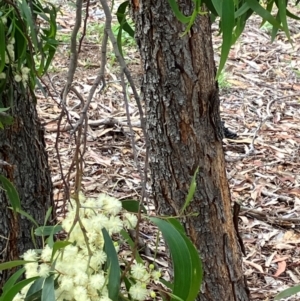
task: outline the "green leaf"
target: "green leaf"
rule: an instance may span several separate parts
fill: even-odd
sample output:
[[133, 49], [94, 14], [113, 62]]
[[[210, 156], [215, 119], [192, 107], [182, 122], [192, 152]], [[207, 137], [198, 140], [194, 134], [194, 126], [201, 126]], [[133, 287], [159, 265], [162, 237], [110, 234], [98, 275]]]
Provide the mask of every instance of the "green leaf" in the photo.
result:
[[200, 12], [200, 8], [201, 2], [203, 0], [194, 0], [195, 5], [192, 15], [191, 14], [189, 22], [185, 30], [181, 36], [183, 36], [189, 32], [194, 23], [196, 19], [196, 18]]
[[32, 284], [27, 292], [26, 297], [24, 301], [30, 301], [39, 300], [41, 295], [42, 289], [45, 279], [43, 278], [39, 278], [35, 280], [33, 284]]
[[23, 60], [25, 57], [28, 44], [27, 38], [25, 37], [23, 28], [21, 20], [14, 19], [15, 31], [15, 57], [19, 58], [18, 59], [18, 66], [20, 69], [23, 61]]
[[40, 277], [32, 277], [34, 278], [29, 278], [21, 281], [14, 285], [14, 286], [1, 296], [0, 301], [12, 301], [14, 298], [22, 289], [24, 287], [38, 278]]
[[21, 276], [25, 271], [25, 268], [22, 268], [20, 269], [11, 276], [6, 282], [3, 287], [3, 292], [5, 292], [9, 290]]
[[41, 301], [55, 301], [54, 281], [54, 279], [52, 275], [48, 277], [45, 280], [43, 288], [42, 293]]
[[0, 108], [0, 112], [4, 112], [9, 110], [11, 108], [9, 107], [5, 108]]
[[193, 199], [196, 187], [196, 177], [198, 173], [199, 169], [199, 167], [198, 166], [192, 178], [188, 193], [184, 204], [180, 214], [182, 215], [192, 200]]
[[[273, 26], [271, 36], [271, 41], [272, 43], [275, 39], [278, 32], [278, 28]], [[279, 11], [276, 16], [276, 21], [277, 19], [280, 23], [280, 18]]]
[[286, 7], [287, 3], [286, 0], [277, 0], [278, 2], [278, 7], [280, 19], [283, 27], [283, 29], [290, 43], [292, 42], [290, 36], [290, 34], [287, 21], [286, 11]]
[[176, 227], [176, 230], [182, 234], [186, 235], [185, 234], [185, 230], [183, 226], [179, 221], [178, 219], [171, 217], [170, 216], [167, 220], [168, 222], [172, 224], [175, 229]]
[[0, 176], [0, 181], [2, 184], [2, 185], [6, 192], [12, 206], [14, 211], [16, 212], [19, 209], [21, 209], [21, 205], [18, 193], [13, 184], [5, 177], [1, 175]]
[[52, 261], [54, 256], [58, 250], [62, 249], [71, 244], [72, 244], [71, 242], [67, 241], [56, 241], [53, 246], [52, 254], [51, 257], [51, 261]]
[[202, 263], [199, 256], [197, 249], [195, 247], [189, 239], [185, 234], [181, 233], [184, 240], [189, 250], [189, 253], [191, 257], [192, 267], [192, 279], [197, 279], [197, 281], [192, 281], [190, 288], [190, 292], [189, 296], [187, 300], [195, 300], [195, 299], [199, 292], [201, 284], [203, 280], [203, 270]]
[[5, 26], [1, 20], [0, 21], [0, 43], [1, 47], [0, 48], [0, 73], [4, 70], [5, 64], [5, 51], [6, 47], [5, 34]]
[[105, 244], [104, 245], [104, 250], [107, 255], [107, 261], [105, 265], [105, 269], [109, 274], [109, 279], [107, 287], [108, 289], [108, 294], [109, 298], [113, 301], [118, 301], [118, 297], [120, 289], [120, 270], [118, 258], [116, 251], [111, 238], [105, 228], [103, 228], [102, 231], [104, 239]]
[[52, 206], [50, 206], [47, 211], [45, 217], [44, 222], [44, 226], [46, 226], [46, 224], [52, 212]]
[[57, 225], [53, 226], [44, 226], [36, 228], [34, 233], [35, 233], [36, 236], [48, 236], [52, 234], [55, 234], [63, 230], [62, 226], [60, 225]]
[[[222, 17], [222, 1], [218, 0], [211, 0], [211, 2], [215, 9], [218, 15], [218, 16]], [[232, 2], [234, 1], [230, 0], [228, 1]], [[227, 0], [226, 2], [228, 2]]]
[[163, 236], [170, 250], [174, 269], [174, 281], [173, 285], [174, 289], [172, 293], [179, 298], [172, 298], [172, 300], [180, 298], [185, 301], [194, 301], [199, 291], [202, 278], [202, 274], [198, 272], [201, 271], [201, 262], [196, 250], [192, 243], [187, 243], [188, 239], [184, 234], [180, 232], [169, 222], [155, 217], [148, 218], [156, 225], [157, 225]]
[[122, 57], [123, 58], [124, 58], [122, 46], [122, 24], [121, 24], [118, 31], [117, 38], [117, 44], [120, 54]]
[[298, 285], [293, 287], [292, 287], [285, 290], [280, 293], [279, 294], [275, 296], [274, 300], [280, 300], [280, 299], [289, 297], [296, 294], [300, 292], [300, 285]]
[[117, 13], [116, 13], [118, 21], [121, 26], [122, 23], [122, 29], [126, 32], [133, 38], [134, 38], [134, 31], [127, 21], [126, 18], [126, 14], [125, 14], [127, 6], [128, 6], [129, 2], [130, 1], [124, 1], [118, 8]]
[[16, 212], [24, 216], [29, 220], [37, 227], [39, 227], [38, 223], [37, 223], [33, 217], [26, 212], [21, 209], [17, 209], [17, 210]]
[[190, 21], [190, 17], [187, 17], [180, 12], [177, 2], [177, 0], [168, 0], [169, 4], [170, 5], [173, 12], [176, 17], [180, 22], [184, 23], [184, 24], [189, 22]]
[[250, 8], [248, 4], [249, 3], [244, 3], [235, 13], [235, 18], [238, 18], [245, 14]]
[[[262, 7], [257, 0], [245, 0], [248, 4], [250, 8], [265, 20], [267, 21], [275, 27], [282, 29], [282, 27], [281, 26], [271, 14], [271, 13]], [[226, 0], [225, 2], [227, 2]], [[231, 2], [230, 0], [229, 2]]]
[[27, 263], [29, 263], [32, 261], [19, 260], [15, 260], [17, 261], [13, 261], [5, 262], [0, 264], [0, 271], [13, 268], [17, 266], [23, 265]]
[[[131, 288], [131, 283], [127, 277], [125, 275], [124, 280], [124, 281], [127, 292], [129, 292], [130, 286]], [[130, 299], [131, 301], [131, 298]]]
[[223, 1], [222, 10], [222, 19], [221, 25], [222, 37], [222, 41], [221, 54], [220, 61], [217, 73], [216, 78], [218, 78], [225, 64], [229, 54], [230, 49], [232, 44], [233, 34], [233, 30], [235, 25], [234, 10], [234, 4], [232, 0], [227, 0], [229, 1]]
[[30, 28], [30, 30], [31, 40], [33, 44], [36, 51], [38, 51], [39, 47], [38, 46], [38, 40], [35, 27], [30, 9], [26, 1], [27, 0], [22, 0], [22, 3], [16, 2], [19, 3], [19, 8], [23, 16]]
[[296, 20], [300, 20], [300, 17], [297, 16], [292, 13], [287, 9], [286, 8], [286, 12], [287, 16], [291, 18]]
[[[123, 237], [125, 240], [129, 245], [132, 251], [134, 249], [134, 245], [135, 245], [133, 240], [131, 238], [129, 234], [123, 229], [122, 229], [120, 233]], [[144, 264], [143, 263], [143, 261], [140, 256], [138, 252], [136, 252], [136, 256], [135, 258], [137, 262], [138, 263]]]
[[144, 205], [139, 202], [140, 201], [134, 200], [122, 200], [122, 208], [128, 211], [128, 212], [137, 213], [138, 213], [139, 209], [140, 206], [141, 208], [141, 212], [147, 214], [147, 211]]
[[[209, 12], [215, 17], [219, 16], [219, 15], [214, 6], [211, 0], [203, 0], [203, 2], [206, 6]], [[220, 1], [217, 1], [217, 5], [218, 5]]]

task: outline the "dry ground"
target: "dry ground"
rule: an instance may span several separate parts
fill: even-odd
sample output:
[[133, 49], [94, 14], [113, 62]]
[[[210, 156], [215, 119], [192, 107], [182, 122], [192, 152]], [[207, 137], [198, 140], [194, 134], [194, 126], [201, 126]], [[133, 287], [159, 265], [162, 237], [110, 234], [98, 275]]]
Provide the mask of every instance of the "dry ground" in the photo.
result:
[[[240, 135], [236, 141], [224, 141], [224, 149], [228, 163], [228, 176], [233, 201], [241, 202], [240, 229], [245, 244], [247, 255], [244, 259], [244, 268], [249, 284], [252, 300], [273, 300], [273, 296], [284, 288], [299, 283], [300, 275], [300, 175], [299, 145], [300, 139], [300, 22], [293, 21], [289, 22], [293, 43], [293, 47], [281, 32], [271, 45], [268, 25], [259, 30], [259, 19], [253, 16], [241, 38], [232, 49], [223, 75], [220, 81], [222, 102], [221, 107], [222, 117], [228, 127]], [[90, 106], [89, 115], [90, 124], [87, 134], [87, 146], [82, 184], [84, 192], [89, 195], [95, 195], [101, 192], [106, 192], [122, 199], [129, 198], [138, 199], [141, 191], [141, 180], [133, 159], [133, 154], [126, 124], [126, 117], [117, 64], [110, 50], [106, 77], [107, 85], [103, 93], [96, 93]], [[48, 77], [46, 81], [53, 96], [45, 98], [40, 92], [38, 111], [46, 129], [46, 140], [55, 191], [54, 196], [57, 203], [58, 214], [62, 214], [63, 186], [55, 144], [57, 133], [57, 118], [60, 114], [59, 95], [65, 83], [69, 60], [68, 37], [74, 24], [74, 10], [68, 3], [62, 3], [61, 10], [63, 14], [59, 16], [61, 46], [58, 50]], [[104, 22], [103, 13], [97, 4], [93, 4], [90, 11], [88, 33], [84, 40], [78, 68], [75, 77], [74, 86], [85, 100], [99, 69], [100, 55], [101, 26]], [[74, 141], [69, 132], [62, 129], [57, 144], [63, 171], [67, 172], [75, 149]], [[145, 147], [139, 121], [139, 115], [130, 89], [127, 89], [131, 99], [130, 109], [139, 159], [143, 161], [145, 154]], [[126, 59], [137, 83], [142, 73], [139, 56], [134, 47], [127, 40]], [[80, 113], [80, 101], [75, 94], [69, 93], [67, 104], [70, 120], [75, 123]], [[215, 29], [214, 43], [217, 61], [221, 41]], [[142, 228], [144, 236], [151, 241], [151, 231]], [[71, 170], [70, 187], [74, 186], [74, 175]], [[299, 15], [300, 9], [292, 8], [293, 12]], [[147, 190], [151, 196], [151, 189], [149, 184]], [[288, 300], [299, 300], [299, 296]]]

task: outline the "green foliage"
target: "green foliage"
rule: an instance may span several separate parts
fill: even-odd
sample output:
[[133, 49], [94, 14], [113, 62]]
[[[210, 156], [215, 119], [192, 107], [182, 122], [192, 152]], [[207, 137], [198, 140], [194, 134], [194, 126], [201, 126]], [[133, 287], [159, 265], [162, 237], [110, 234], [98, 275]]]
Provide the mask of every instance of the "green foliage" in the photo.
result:
[[[13, 92], [18, 83], [25, 94], [28, 87], [32, 92], [40, 77], [47, 71], [55, 53], [57, 44], [56, 38], [56, 32], [57, 28], [56, 21], [56, 8], [51, 3], [43, 4], [37, 0], [31, 1], [31, 5], [25, 0], [12, 2], [2, 1], [0, 4], [0, 91], [0, 110], [4, 109], [3, 102], [3, 98], [8, 98], [11, 102], [11, 108], [14, 105]], [[12, 124], [12, 119], [7, 115], [0, 114], [0, 128]]]
[[[162, 297], [168, 295], [170, 300], [193, 301], [199, 291], [203, 275], [201, 261], [195, 247], [186, 235], [183, 227], [176, 218], [163, 219], [146, 216], [146, 209], [135, 200], [128, 200], [121, 202], [114, 198], [102, 194], [97, 199], [85, 198], [82, 194], [78, 198], [78, 203], [72, 199], [69, 207], [67, 216], [61, 225], [47, 226], [46, 223], [52, 213], [52, 208], [48, 209], [43, 226], [37, 226], [32, 217], [20, 208], [19, 201], [11, 183], [2, 179], [13, 210], [26, 216], [33, 221], [35, 226], [34, 234], [43, 237], [44, 246], [42, 250], [28, 250], [23, 256], [24, 260], [14, 261], [0, 264], [0, 271], [24, 265], [21, 269], [11, 276], [4, 286], [0, 301], [21, 300], [54, 301], [56, 292], [62, 284], [62, 276], [66, 280], [79, 274], [81, 279], [86, 279], [86, 288], [74, 278], [69, 293], [83, 288], [82, 295], [91, 286], [100, 285], [91, 280], [99, 273], [99, 277], [106, 280], [95, 290], [94, 300], [106, 300], [105, 293], [112, 301], [123, 300], [145, 300], [149, 295], [153, 298], [160, 293]], [[155, 270], [153, 264], [149, 264], [142, 259], [136, 250], [137, 246], [128, 233], [128, 229], [133, 229], [138, 222], [137, 216], [143, 213], [145, 221], [152, 221], [160, 230], [171, 253], [174, 271], [174, 281], [170, 282], [163, 279], [159, 270]], [[123, 252], [119, 253], [115, 243], [112, 239], [112, 233], [115, 237], [119, 231], [123, 246], [126, 241], [135, 261], [127, 259], [128, 255], [122, 256]], [[168, 289], [156, 292], [149, 289], [153, 281], [163, 283]], [[68, 233], [67, 240], [55, 241], [54, 235], [62, 230]], [[192, 181], [189, 196], [184, 208], [189, 204], [194, 194], [196, 171]], [[98, 256], [99, 252], [104, 252], [105, 256], [95, 261], [94, 256]], [[117, 220], [125, 226], [120, 231], [116, 224]], [[27, 279], [19, 280], [25, 270]], [[75, 270], [69, 274], [65, 274], [71, 267]], [[125, 265], [125, 272], [119, 267]], [[156, 284], [152, 287], [157, 289]], [[104, 260], [102, 264], [98, 262]]]
[[300, 293], [300, 285], [299, 285], [292, 287], [285, 290], [280, 293], [276, 296], [275, 296], [274, 300], [279, 300], [283, 298], [287, 298], [294, 295], [298, 293]]
[[196, 186], [196, 177], [198, 173], [199, 169], [199, 167], [198, 167], [195, 172], [192, 178], [192, 179], [187, 196], [185, 202], [181, 211], [181, 215], [183, 214], [185, 210], [189, 205], [193, 198], [195, 192]]
[[[216, 77], [219, 77], [228, 57], [231, 46], [235, 43], [243, 31], [245, 27], [246, 22], [253, 13], [258, 14], [262, 19], [262, 25], [266, 22], [271, 23], [272, 29], [271, 37], [273, 41], [279, 29], [283, 30], [290, 41], [290, 35], [287, 21], [287, 17], [293, 18], [299, 20], [299, 18], [291, 13], [287, 8], [287, 0], [270, 0], [266, 1], [248, 0], [230, 0], [226, 1], [212, 0], [193, 0], [194, 4], [194, 8], [191, 16], [185, 16], [180, 10], [177, 3], [177, 0], [168, 0], [171, 9], [178, 20], [185, 24], [189, 23], [186, 29], [185, 33], [190, 30], [195, 20], [195, 16], [201, 13], [201, 4], [205, 4], [209, 11], [212, 20], [216, 20], [216, 17], [219, 17], [219, 29], [222, 36], [221, 57]], [[272, 11], [276, 6], [277, 10], [276, 18], [272, 15]]]
[[231, 84], [229, 83], [227, 79], [227, 75], [224, 70], [225, 69], [223, 69], [220, 74], [218, 78], [218, 84], [220, 89], [223, 89], [230, 88]]
[[5, 190], [10, 201], [14, 211], [21, 209], [21, 206], [19, 196], [17, 191], [12, 183], [5, 177], [1, 175], [0, 176], [0, 183]]
[[202, 281], [203, 271], [200, 259], [197, 251], [185, 234], [177, 229], [174, 225], [167, 220], [151, 217], [150, 220], [157, 225], [163, 236], [170, 250], [173, 263], [174, 273], [173, 294], [185, 301], [194, 301], [200, 289], [200, 285]]

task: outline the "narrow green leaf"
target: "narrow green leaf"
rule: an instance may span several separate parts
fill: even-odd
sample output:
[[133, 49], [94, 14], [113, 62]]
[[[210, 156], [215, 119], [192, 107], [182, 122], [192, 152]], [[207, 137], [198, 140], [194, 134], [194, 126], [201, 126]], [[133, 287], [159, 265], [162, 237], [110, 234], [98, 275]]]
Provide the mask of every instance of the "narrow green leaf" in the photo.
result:
[[218, 16], [219, 15], [214, 6], [211, 0], [203, 0], [203, 2], [206, 6], [211, 15], [210, 14], [211, 19], [213, 14], [214, 18]]
[[130, 36], [134, 38], [134, 31], [127, 21], [126, 18], [126, 8], [128, 7], [129, 1], [124, 1], [118, 8], [117, 13], [116, 13], [118, 21], [120, 25], [123, 24], [122, 27], [123, 30], [127, 32]]
[[42, 292], [41, 301], [54, 301], [56, 300], [55, 297], [54, 283], [54, 279], [52, 275], [48, 277], [45, 280]]
[[30, 287], [28, 291], [27, 292], [26, 296], [25, 301], [31, 301], [36, 300], [38, 299], [36, 298], [41, 296], [42, 289], [45, 279], [43, 278], [37, 278]]
[[139, 209], [140, 206], [141, 208], [141, 212], [147, 214], [147, 211], [144, 205], [142, 204], [140, 204], [140, 202], [136, 200], [132, 200], [128, 199], [129, 200], [122, 200], [122, 207], [129, 212], [136, 213], [138, 213]]
[[13, 268], [17, 266], [23, 265], [27, 263], [29, 263], [32, 261], [19, 260], [15, 260], [17, 261], [13, 261], [5, 262], [0, 264], [0, 271]]
[[177, 2], [177, 0], [168, 0], [169, 4], [170, 5], [173, 12], [176, 17], [180, 22], [184, 23], [184, 24], [189, 22], [190, 21], [190, 17], [185, 17], [187, 16], [183, 15], [179, 9]]
[[50, 206], [47, 211], [45, 217], [44, 222], [44, 226], [46, 226], [46, 224], [52, 212], [52, 206]]
[[26, 212], [21, 209], [17, 209], [17, 210], [16, 212], [24, 216], [29, 220], [37, 227], [39, 227], [38, 223], [37, 223], [33, 217]]
[[[166, 221], [155, 217], [148, 218], [157, 226], [162, 233], [164, 239], [168, 246], [170, 250], [171, 255], [174, 269], [174, 289], [172, 293], [176, 296], [186, 301], [194, 301], [194, 299], [188, 299], [191, 292], [191, 282], [197, 282], [197, 279], [192, 279], [192, 267], [191, 256], [188, 249], [187, 245], [180, 232], [177, 231], [173, 226], [173, 225]], [[172, 300], [176, 299], [173, 296]]]
[[197, 279], [197, 281], [192, 281], [190, 289], [190, 293], [188, 299], [186, 300], [194, 300], [199, 292], [201, 284], [203, 280], [203, 270], [202, 263], [197, 250], [190, 240], [186, 235], [184, 231], [184, 228], [180, 222], [176, 219], [172, 218], [168, 218], [167, 221], [173, 225], [178, 231], [181, 235], [185, 242], [188, 248], [191, 259], [192, 273], [192, 279]]
[[[271, 37], [271, 41], [272, 43], [275, 39], [278, 32], [278, 28], [273, 26], [272, 29]], [[280, 17], [279, 12], [277, 12], [276, 19], [280, 24]]]
[[24, 287], [38, 278], [40, 277], [32, 277], [34, 278], [29, 278], [21, 281], [14, 285], [14, 286], [1, 296], [0, 301], [12, 301], [14, 298], [22, 289]]
[[170, 217], [166, 220], [174, 226], [172, 227], [175, 227], [177, 231], [183, 234], [185, 234], [185, 230], [183, 226], [179, 221], [178, 219], [171, 217]]
[[28, 45], [28, 42], [24, 34], [24, 31], [20, 28], [22, 28], [22, 24], [20, 20], [15, 20], [14, 25], [15, 23], [15, 50], [16, 52], [15, 57], [19, 58], [18, 59], [18, 67], [21, 68], [21, 65], [26, 54], [26, 50]]
[[104, 245], [104, 250], [107, 255], [106, 269], [109, 273], [109, 277], [108, 286], [107, 284], [109, 298], [113, 301], [118, 301], [118, 297], [120, 289], [120, 270], [118, 258], [116, 251], [111, 238], [105, 228], [103, 228], [102, 231], [104, 239], [105, 244]]
[[218, 78], [223, 68], [224, 67], [229, 54], [230, 49], [232, 44], [233, 34], [233, 30], [235, 25], [234, 12], [234, 4], [232, 0], [228, 0], [230, 1], [223, 1], [222, 10], [221, 28], [222, 34], [222, 41], [221, 54], [220, 61], [217, 73], [216, 78]]
[[6, 282], [3, 287], [3, 292], [5, 292], [9, 290], [21, 276], [25, 271], [25, 268], [22, 268], [20, 269], [11, 276]]
[[11, 108], [9, 107], [5, 108], [0, 108], [0, 112], [4, 112], [9, 110]]
[[[211, 2], [213, 5], [219, 17], [220, 16], [222, 19], [222, 1], [218, 0], [211, 0]], [[229, 1], [232, 2], [234, 1]]]
[[185, 210], [188, 206], [192, 200], [193, 199], [196, 187], [196, 177], [198, 173], [199, 169], [199, 167], [198, 166], [192, 178], [188, 193], [184, 204], [182, 209], [181, 210], [181, 215], [183, 214]]
[[30, 28], [30, 32], [31, 40], [33, 43], [35, 49], [37, 52], [39, 48], [38, 45], [38, 40], [34, 23], [33, 24], [33, 20], [30, 9], [26, 1], [27, 0], [22, 0], [22, 1], [19, 6], [20, 9], [22, 14]]
[[5, 66], [5, 51], [6, 47], [5, 34], [5, 26], [1, 20], [0, 21], [0, 46], [1, 44], [0, 51], [0, 73], [2, 72]]
[[[257, 0], [246, 0], [250, 8], [265, 20], [267, 21], [274, 26], [278, 28], [282, 29], [281, 25], [277, 22], [275, 18], [271, 15], [271, 13], [262, 7]], [[226, 0], [225, 2], [227, 2]]]
[[203, 279], [203, 270], [202, 263], [199, 256], [197, 249], [195, 247], [185, 234], [181, 234], [189, 250], [190, 258], [191, 256], [192, 275], [192, 279], [197, 279], [197, 281], [192, 281], [191, 283], [189, 296], [187, 300], [195, 300], [200, 290], [200, 287], [202, 283]]
[[297, 16], [292, 13], [287, 9], [286, 11], [286, 15], [291, 18], [296, 20], [300, 20], [300, 17]]
[[0, 181], [2, 184], [2, 185], [6, 192], [10, 202], [15, 212], [19, 209], [21, 209], [21, 205], [18, 193], [13, 184], [5, 177], [1, 175], [0, 176]]
[[120, 23], [120, 25], [117, 36], [117, 44], [120, 54], [122, 57], [123, 58], [124, 58], [122, 46], [122, 26]]
[[289, 297], [296, 294], [300, 292], [300, 285], [298, 285], [293, 287], [292, 287], [285, 290], [280, 293], [279, 294], [275, 296], [274, 300], [280, 300], [280, 299]]
[[[124, 239], [129, 245], [132, 251], [134, 249], [134, 245], [135, 245], [133, 240], [131, 238], [129, 234], [123, 229], [122, 229], [120, 233], [123, 237]], [[137, 262], [138, 263], [144, 264], [143, 263], [143, 261], [140, 256], [138, 252], [136, 252], [136, 256], [135, 258]]]
[[[124, 281], [127, 292], [129, 292], [130, 286], [131, 288], [131, 283], [127, 277], [124, 277]], [[131, 298], [130, 299], [131, 301]]]
[[42, 75], [44, 75], [47, 71], [51, 63], [55, 53], [56, 53], [57, 45], [58, 47], [58, 42], [51, 41], [51, 44], [48, 51], [45, 65], [43, 69]]
[[51, 261], [52, 261], [54, 256], [58, 250], [62, 249], [71, 244], [72, 244], [71, 242], [67, 241], [56, 241], [53, 245], [52, 253], [51, 257]]
[[286, 0], [277, 0], [278, 2], [278, 7], [281, 23], [282, 23], [283, 29], [290, 43], [292, 42], [290, 36], [290, 34], [287, 21], [286, 11], [286, 7], [287, 3]]
[[244, 3], [235, 13], [235, 18], [238, 18], [245, 14], [250, 8], [248, 4], [249, 3]]
[[54, 226], [44, 226], [36, 228], [34, 232], [36, 236], [48, 236], [52, 234], [55, 234], [63, 230], [63, 229], [61, 225], [56, 225]]

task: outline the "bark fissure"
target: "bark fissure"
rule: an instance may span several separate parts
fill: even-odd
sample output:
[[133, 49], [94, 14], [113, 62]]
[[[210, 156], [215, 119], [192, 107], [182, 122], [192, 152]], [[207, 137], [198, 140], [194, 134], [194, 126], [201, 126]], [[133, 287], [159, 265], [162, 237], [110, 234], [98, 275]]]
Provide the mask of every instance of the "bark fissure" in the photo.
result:
[[[221, 138], [219, 131], [220, 123], [218, 89], [215, 80], [215, 68], [212, 45], [210, 23], [208, 15], [199, 16], [190, 33], [182, 37], [184, 26], [173, 15], [167, 1], [163, 0], [142, 0], [136, 16], [136, 33], [145, 72], [142, 84], [142, 96], [146, 104], [147, 124], [146, 126], [149, 144], [150, 165], [153, 183], [153, 192], [158, 213], [164, 215], [177, 215], [184, 203], [192, 177], [198, 166], [199, 172], [196, 178], [197, 186], [193, 201], [187, 209], [187, 213], [198, 213], [197, 217], [188, 217], [184, 218], [186, 230], [196, 245], [203, 259], [204, 273], [204, 282], [197, 300], [206, 301], [248, 301], [245, 279], [243, 275], [241, 255], [233, 225], [228, 184], [226, 177], [224, 157]], [[191, 14], [192, 0], [179, 1], [183, 12]]]
[[[40, 225], [44, 224], [44, 220], [45, 214], [48, 208], [53, 205], [52, 198], [52, 187], [43, 134], [37, 115], [34, 97], [25, 93], [21, 89], [19, 85], [15, 84], [13, 97], [14, 101], [12, 108], [12, 114], [14, 121], [12, 125], [0, 131], [0, 158], [8, 163], [12, 166], [4, 166], [0, 168], [0, 174], [5, 176], [10, 180], [17, 190], [20, 198], [22, 209], [31, 215]], [[29, 220], [19, 214], [15, 214], [11, 209], [8, 209], [11, 205], [4, 191], [0, 189], [0, 230], [1, 234], [0, 239], [0, 263], [20, 259], [20, 257], [25, 251], [34, 247], [31, 237], [30, 231], [33, 226]], [[5, 108], [12, 105], [8, 95], [4, 92], [1, 96], [1, 101]], [[3, 283], [14, 270], [0, 272], [0, 289]], [[39, 239], [37, 241], [38, 246], [41, 246]]]

